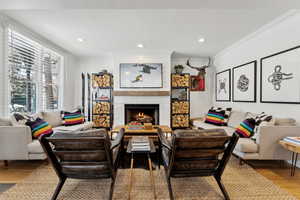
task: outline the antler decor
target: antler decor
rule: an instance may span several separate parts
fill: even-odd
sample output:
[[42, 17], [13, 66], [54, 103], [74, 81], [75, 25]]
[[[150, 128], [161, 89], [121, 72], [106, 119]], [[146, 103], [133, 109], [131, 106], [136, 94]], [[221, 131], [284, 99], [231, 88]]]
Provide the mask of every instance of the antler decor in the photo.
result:
[[209, 67], [211, 64], [211, 59], [209, 56], [209, 59], [208, 64], [203, 66], [197, 67], [191, 65], [190, 63], [190, 59], [187, 60], [186, 65], [189, 67], [198, 71], [198, 76], [204, 76], [206, 73], [205, 69]]

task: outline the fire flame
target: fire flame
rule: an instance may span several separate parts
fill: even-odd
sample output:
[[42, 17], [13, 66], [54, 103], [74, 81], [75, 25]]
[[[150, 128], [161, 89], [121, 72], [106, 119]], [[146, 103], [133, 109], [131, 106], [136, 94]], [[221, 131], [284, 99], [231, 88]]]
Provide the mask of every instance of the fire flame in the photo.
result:
[[143, 112], [139, 112], [138, 115], [139, 118], [143, 118], [144, 117], [144, 113]]

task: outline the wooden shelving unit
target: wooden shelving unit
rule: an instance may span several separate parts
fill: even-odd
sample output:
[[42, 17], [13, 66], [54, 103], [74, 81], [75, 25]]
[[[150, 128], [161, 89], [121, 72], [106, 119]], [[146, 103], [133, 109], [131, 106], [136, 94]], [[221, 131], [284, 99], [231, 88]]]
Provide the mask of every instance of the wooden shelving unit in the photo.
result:
[[189, 128], [190, 114], [190, 75], [189, 73], [185, 73], [181, 74], [172, 73], [171, 76], [171, 97], [170, 95], [171, 101], [170, 99], [171, 105], [170, 109], [171, 111], [171, 125], [172, 129]]
[[113, 124], [113, 75], [109, 73], [93, 73], [92, 76], [92, 120], [94, 123], [94, 127], [97, 128], [102, 128], [111, 129]]

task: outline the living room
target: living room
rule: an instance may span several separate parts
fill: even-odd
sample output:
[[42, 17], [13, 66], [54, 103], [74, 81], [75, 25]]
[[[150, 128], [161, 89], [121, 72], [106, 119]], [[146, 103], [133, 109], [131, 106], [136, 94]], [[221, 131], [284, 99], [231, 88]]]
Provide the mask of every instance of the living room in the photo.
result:
[[31, 0], [25, 5], [20, 0], [1, 2], [0, 11], [0, 58], [1, 66], [0, 81], [0, 200], [27, 199], [246, 199], [300, 199], [300, 165], [297, 161], [300, 150], [300, 67], [299, 44], [300, 3], [290, 0], [286, 2], [256, 1], [241, 2], [232, 0], [226, 2], [202, 1], [183, 2], [179, 1], [153, 2], [106, 1], [102, 2], [91, 0], [87, 3], [66, 0], [43, 3]]

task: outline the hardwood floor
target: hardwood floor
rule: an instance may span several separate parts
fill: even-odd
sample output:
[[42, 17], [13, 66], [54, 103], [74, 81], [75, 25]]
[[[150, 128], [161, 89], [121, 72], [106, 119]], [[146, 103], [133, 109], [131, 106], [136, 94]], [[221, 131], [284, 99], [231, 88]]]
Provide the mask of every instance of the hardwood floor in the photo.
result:
[[0, 161], [0, 183], [17, 183], [24, 179], [25, 177], [29, 175], [36, 169], [43, 164], [46, 164], [46, 161], [9, 161], [8, 163], [8, 167], [5, 167], [3, 161]]
[[[286, 163], [285, 166], [281, 166], [279, 162], [275, 161], [252, 161], [248, 163], [259, 173], [270, 180], [275, 184], [284, 189], [295, 196], [300, 199], [300, 170], [298, 167], [296, 170], [294, 178], [290, 176], [290, 165]], [[3, 162], [0, 160], [0, 183], [17, 183], [22, 180], [41, 165], [45, 165], [48, 164], [44, 161], [11, 161], [8, 163], [8, 167], [5, 167]]]

